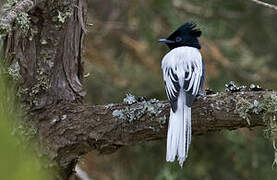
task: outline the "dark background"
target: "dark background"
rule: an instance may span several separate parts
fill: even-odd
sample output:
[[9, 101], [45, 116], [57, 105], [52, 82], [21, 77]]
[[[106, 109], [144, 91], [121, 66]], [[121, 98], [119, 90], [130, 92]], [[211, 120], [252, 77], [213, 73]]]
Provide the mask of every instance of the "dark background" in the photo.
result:
[[[135, 95], [150, 98], [167, 99], [163, 85], [160, 68], [161, 59], [168, 51], [167, 47], [157, 43], [157, 39], [165, 38], [184, 22], [190, 21], [195, 22], [202, 31], [201, 44], [203, 48], [201, 52], [207, 66], [207, 80], [205, 86], [218, 91], [225, 91], [224, 84], [232, 80], [242, 85], [258, 84], [265, 88], [276, 89], [277, 85], [277, 63], [276, 59], [277, 55], [277, 12], [260, 6], [247, 0], [242, 1], [238, 0], [231, 1], [213, 0], [208, 1], [202, 0], [191, 1], [185, 0], [150, 0], [139, 1], [95, 0], [89, 2], [89, 23], [93, 24], [89, 29], [89, 33], [86, 38], [84, 51], [87, 70], [90, 75], [87, 79], [87, 101], [94, 104], [101, 104], [121, 102], [127, 92]], [[122, 148], [117, 152], [111, 155], [103, 155], [97, 156], [96, 152], [86, 156], [84, 161], [89, 163], [88, 167], [90, 176], [96, 179], [155, 179], [159, 180], [184, 179], [273, 179], [277, 175], [277, 171], [270, 168], [275, 155], [270, 141], [264, 137], [262, 128], [250, 129], [245, 128], [234, 131], [223, 131], [216, 133], [199, 136], [193, 136], [189, 157], [182, 170], [177, 163], [165, 163], [165, 140], [136, 145]]]

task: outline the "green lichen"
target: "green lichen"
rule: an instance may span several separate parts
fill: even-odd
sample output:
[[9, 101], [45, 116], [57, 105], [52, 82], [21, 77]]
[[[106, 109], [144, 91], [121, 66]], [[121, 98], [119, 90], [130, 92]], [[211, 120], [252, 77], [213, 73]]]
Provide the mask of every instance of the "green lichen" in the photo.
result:
[[[9, 24], [1, 23], [0, 26], [0, 38], [6, 36], [7, 33], [12, 31], [12, 26]], [[12, 10], [13, 5], [14, 7], [18, 1], [19, 0], [7, 0], [7, 1], [3, 6], [2, 10], [4, 11], [2, 12], [9, 11], [11, 8]]]
[[30, 29], [30, 22], [31, 24], [30, 18], [28, 14], [24, 12], [22, 12], [18, 14], [15, 21], [16, 26], [23, 36], [27, 37], [28, 33]]
[[59, 22], [61, 23], [65, 23], [66, 19], [72, 15], [72, 13], [70, 11], [62, 12], [58, 10], [58, 16], [57, 17]]
[[[37, 95], [41, 94], [47, 90], [51, 87], [50, 81], [47, 74], [40, 68], [39, 68], [36, 75], [36, 82], [32, 87], [28, 88], [24, 88], [20, 86], [17, 91], [16, 95], [18, 96], [16, 97], [22, 97], [26, 96], [29, 97], [24, 99], [27, 101], [27, 105], [31, 105], [38, 106], [40, 105], [40, 101]], [[27, 106], [26, 108], [28, 108]]]
[[39, 86], [42, 90], [46, 90], [50, 88], [51, 86], [50, 81], [47, 74], [45, 73], [43, 69], [39, 68], [41, 69], [38, 69], [36, 78], [38, 81], [37, 86]]
[[10, 10], [18, 1], [19, 0], [7, 0], [7, 1], [3, 6], [3, 10], [6, 11]]
[[11, 64], [9, 68], [8, 69], [8, 74], [14, 79], [12, 80], [19, 81], [21, 79], [22, 79], [20, 72], [20, 67], [18, 63], [18, 61], [14, 62], [16, 63]]
[[17, 94], [16, 92], [17, 97], [21, 97], [27, 94], [28, 94], [28, 88], [24, 88], [20, 86], [18, 89]]
[[256, 100], [255, 99], [253, 103], [252, 103], [247, 100], [243, 98], [239, 98], [237, 103], [236, 106], [235, 113], [238, 113], [240, 117], [246, 120], [249, 125], [251, 124], [249, 118], [251, 113], [259, 114], [262, 110], [260, 106], [260, 103]]
[[[159, 116], [159, 115], [162, 111], [164, 106], [166, 106], [164, 104], [155, 99], [150, 99], [152, 100], [146, 101], [138, 102], [119, 110], [114, 110], [112, 114], [112, 115], [120, 120], [127, 120], [128, 122], [132, 122], [141, 118], [146, 115], [147, 115], [148, 118], [153, 119]], [[164, 115], [160, 120], [162, 125], [165, 121], [165, 118]]]
[[29, 101], [30, 105], [39, 106], [40, 106], [40, 102], [41, 103], [37, 95], [40, 94], [41, 94], [47, 90], [51, 87], [50, 79], [48, 77], [47, 73], [41, 68], [40, 67], [37, 71], [36, 78], [36, 84], [35, 84], [30, 88], [28, 90], [28, 94], [30, 98]]
[[9, 24], [0, 24], [0, 38], [4, 37], [5, 35], [6, 37], [6, 33], [11, 31], [12, 30], [12, 26]]
[[277, 100], [277, 95], [275, 94], [267, 94], [264, 96], [264, 100], [263, 103], [261, 103], [260, 107], [264, 110], [263, 117], [264, 122], [268, 123], [267, 124], [270, 128], [269, 133], [266, 133], [268, 137], [274, 137], [276, 140], [277, 136]]
[[252, 114], [260, 114], [263, 120], [266, 125], [266, 127], [264, 131], [266, 137], [272, 140], [273, 147], [275, 152], [275, 158], [273, 163], [272, 166], [277, 165], [277, 149], [276, 145], [277, 137], [277, 96], [276, 94], [268, 93], [263, 96], [263, 101], [259, 102], [256, 100], [252, 103], [243, 98], [240, 98], [236, 106], [236, 113], [237, 113], [250, 124], [249, 118], [251, 113]]
[[50, 88], [50, 84], [49, 80], [46, 76], [42, 76], [38, 78], [41, 79], [32, 87], [30, 92], [29, 93], [30, 96], [34, 96], [38, 94], [39, 94], [40, 91], [49, 89]]
[[44, 91], [50, 88], [51, 86], [50, 81], [47, 75], [42, 68], [40, 68], [37, 70], [36, 79], [37, 80], [36, 84], [32, 86], [31, 90], [29, 92], [29, 96], [34, 96], [38, 94], [42, 91]]
[[264, 111], [263, 115], [263, 119], [266, 125], [267, 125], [264, 131], [266, 137], [272, 140], [273, 146], [275, 153], [275, 157], [273, 162], [272, 167], [276, 165], [277, 165], [277, 149], [275, 143], [276, 145], [277, 137], [277, 95], [269, 94], [268, 94], [264, 96], [264, 101], [262, 105], [261, 103], [261, 107]]

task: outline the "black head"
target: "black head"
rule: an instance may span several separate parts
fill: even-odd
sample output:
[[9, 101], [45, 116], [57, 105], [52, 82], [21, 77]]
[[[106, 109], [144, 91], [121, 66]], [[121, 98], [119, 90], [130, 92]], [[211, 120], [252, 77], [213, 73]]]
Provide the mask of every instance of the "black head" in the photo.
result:
[[195, 28], [196, 26], [195, 24], [191, 23], [185, 23], [185, 24], [181, 26], [166, 39], [160, 39], [159, 42], [166, 43], [170, 49], [173, 49], [182, 46], [187, 46], [194, 47], [200, 49], [201, 49], [200, 43], [199, 42], [197, 38], [201, 36], [201, 32], [200, 30]]

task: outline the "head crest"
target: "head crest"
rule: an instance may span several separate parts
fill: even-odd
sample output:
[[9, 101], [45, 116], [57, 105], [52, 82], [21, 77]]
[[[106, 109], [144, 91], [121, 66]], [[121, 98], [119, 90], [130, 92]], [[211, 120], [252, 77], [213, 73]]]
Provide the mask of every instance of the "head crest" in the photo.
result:
[[189, 22], [190, 23], [186, 23], [179, 27], [175, 32], [170, 35], [168, 39], [172, 38], [170, 37], [175, 37], [176, 35], [185, 33], [185, 34], [195, 37], [195, 38], [200, 37], [202, 32], [198, 29], [196, 28], [196, 24]]

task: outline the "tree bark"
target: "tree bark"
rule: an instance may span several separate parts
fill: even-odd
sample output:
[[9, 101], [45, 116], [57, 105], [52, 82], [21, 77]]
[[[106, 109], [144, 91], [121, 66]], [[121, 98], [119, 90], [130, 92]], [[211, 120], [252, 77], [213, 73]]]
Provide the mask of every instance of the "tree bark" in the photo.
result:
[[[167, 129], [167, 122], [170, 107], [166, 101], [150, 100], [133, 101], [119, 104], [99, 105], [88, 105], [83, 103], [84, 92], [82, 83], [83, 75], [83, 63], [81, 59], [81, 54], [83, 38], [86, 31], [85, 27], [86, 11], [86, 0], [68, 0], [58, 1], [50, 0], [48, 1], [37, 1], [40, 3], [30, 3], [31, 7], [20, 9], [20, 13], [28, 12], [30, 29], [24, 33], [17, 29], [10, 31], [6, 30], [7, 35], [5, 45], [9, 63], [12, 68], [17, 62], [20, 66], [18, 93], [29, 122], [36, 126], [40, 143], [47, 151], [48, 156], [58, 164], [59, 171], [64, 180], [69, 177], [80, 155], [95, 149], [103, 153], [113, 152], [122, 146], [136, 143], [165, 138]], [[245, 127], [263, 126], [264, 124], [260, 114], [249, 113], [250, 125], [239, 114], [237, 106], [241, 99], [251, 103], [255, 101], [262, 102], [265, 94], [277, 94], [273, 91], [261, 91], [255, 92], [221, 93], [205, 96], [195, 102], [192, 108], [192, 118], [193, 134], [199, 134], [226, 129], [230, 130]], [[9, 23], [14, 22], [18, 15], [10, 19]], [[8, 12], [0, 19], [5, 19]]]
[[[18, 82], [18, 93], [22, 107], [28, 117], [29, 121], [36, 127], [40, 133], [40, 140], [42, 144], [48, 144], [43, 134], [44, 130], [47, 126], [43, 122], [50, 122], [55, 115], [49, 114], [45, 114], [48, 110], [67, 102], [79, 104], [82, 104], [85, 93], [82, 86], [83, 72], [83, 63], [81, 59], [81, 51], [84, 37], [86, 20], [87, 0], [65, 0], [61, 1], [51, 0], [47, 1], [43, 0], [34, 1], [28, 0], [22, 0], [15, 4], [9, 4], [10, 7], [2, 15], [0, 19], [0, 24], [1, 36], [6, 35], [5, 44], [6, 60], [5, 64], [9, 64], [9, 70]], [[72, 170], [68, 165], [62, 165], [61, 160], [61, 175], [66, 178]], [[49, 146], [47, 149], [54, 150], [55, 148]]]
[[[89, 105], [66, 102], [60, 103], [45, 109], [39, 113], [35, 112], [32, 118], [38, 119], [40, 123], [38, 124], [39, 136], [43, 143], [50, 150], [52, 159], [58, 162], [62, 172], [66, 175], [70, 174], [79, 156], [93, 150], [97, 150], [102, 153], [109, 153], [113, 152], [122, 146], [165, 138], [167, 130], [167, 122], [170, 107], [167, 101], [152, 100], [147, 101], [135, 102], [131, 104], [124, 103], [120, 104], [100, 105]], [[261, 91], [259, 92], [250, 92], [222, 93], [206, 96], [196, 101], [192, 108], [192, 128], [193, 134], [202, 134], [227, 129], [231, 130], [244, 127], [264, 126], [265, 124], [261, 114], [249, 113], [250, 124], [237, 113], [237, 104], [242, 100], [249, 102], [255, 102], [253, 101], [263, 102], [263, 98], [265, 94], [272, 94], [277, 95], [275, 91], [269, 92]]]

